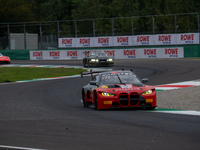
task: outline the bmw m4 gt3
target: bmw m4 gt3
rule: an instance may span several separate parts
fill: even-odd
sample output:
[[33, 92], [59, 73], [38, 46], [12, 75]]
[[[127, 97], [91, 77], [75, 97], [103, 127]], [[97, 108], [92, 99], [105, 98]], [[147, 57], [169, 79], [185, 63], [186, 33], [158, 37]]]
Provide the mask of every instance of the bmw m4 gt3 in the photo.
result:
[[91, 74], [91, 79], [90, 83], [82, 87], [82, 100], [84, 107], [89, 107], [87, 106], [92, 105], [97, 109], [121, 108], [130, 108], [151, 109], [155, 109], [156, 105], [156, 91], [154, 86], [144, 85], [144, 83], [149, 82], [147, 78], [142, 79], [142, 80], [132, 71], [128, 71], [120, 70], [120, 71], [98, 72], [83, 72], [81, 73], [82, 77], [85, 75]]

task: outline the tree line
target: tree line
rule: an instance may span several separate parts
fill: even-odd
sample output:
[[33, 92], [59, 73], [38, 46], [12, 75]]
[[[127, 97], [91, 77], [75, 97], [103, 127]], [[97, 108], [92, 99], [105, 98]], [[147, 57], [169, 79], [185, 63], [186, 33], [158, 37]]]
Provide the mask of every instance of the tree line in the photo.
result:
[[[98, 19], [95, 20], [96, 35], [101, 35], [103, 33], [108, 35], [112, 33], [112, 19], [99, 19], [97, 18], [114, 18], [114, 26], [116, 30], [115, 33], [122, 34], [132, 34], [133, 32], [132, 26], [134, 29], [134, 34], [144, 32], [149, 33], [153, 32], [152, 27], [153, 25], [156, 32], [161, 32], [165, 33], [174, 31], [176, 27], [173, 25], [176, 23], [179, 31], [185, 32], [183, 31], [191, 32], [198, 29], [198, 14], [200, 11], [200, 0], [16, 0], [0, 0], [0, 23], [28, 22], [41, 21], [56, 21], [69, 20], [69, 22], [60, 22], [60, 30], [62, 30], [62, 34], [70, 36], [74, 36], [74, 29], [75, 27], [74, 20]], [[79, 33], [84, 35], [89, 34], [93, 35], [93, 24], [92, 20], [90, 21], [78, 21], [77, 25]], [[46, 33], [57, 32], [57, 24], [54, 24], [53, 27], [50, 25], [45, 26]], [[0, 36], [6, 35], [7, 31], [6, 28], [0, 28], [1, 31]], [[29, 27], [29, 32], [39, 32], [38, 28], [33, 27]], [[23, 29], [14, 28], [16, 32], [23, 32]], [[171, 14], [185, 14], [176, 16]], [[128, 18], [121, 18], [123, 17], [130, 17]], [[155, 22], [152, 21], [154, 18]], [[150, 16], [154, 16], [153, 18]]]

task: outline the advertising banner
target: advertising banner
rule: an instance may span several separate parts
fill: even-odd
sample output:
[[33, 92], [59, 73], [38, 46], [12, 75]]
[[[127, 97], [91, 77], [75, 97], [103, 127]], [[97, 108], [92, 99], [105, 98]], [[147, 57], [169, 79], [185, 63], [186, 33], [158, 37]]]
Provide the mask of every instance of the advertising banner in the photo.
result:
[[86, 52], [98, 51], [102, 51], [106, 52], [109, 56], [111, 56], [116, 59], [128, 59], [147, 58], [183, 58], [184, 56], [184, 52], [183, 47], [176, 47], [174, 48], [151, 48], [131, 49], [122, 49], [98, 50], [58, 50], [38, 51], [30, 51], [30, 59], [33, 60], [56, 60], [75, 59], [83, 59], [88, 53]]
[[114, 46], [132, 46], [133, 44], [132, 36], [115, 36], [114, 39]]
[[177, 44], [181, 45], [184, 44], [199, 44], [199, 33], [185, 33], [183, 34], [177, 34]]
[[76, 38], [76, 47], [94, 47], [94, 39], [92, 38], [86, 37], [82, 37], [84, 38]]
[[154, 39], [155, 43], [153, 44], [158, 45], [175, 45], [177, 40], [177, 38], [176, 34], [161, 34], [157, 35], [154, 35]]
[[133, 36], [133, 44], [134, 46], [149, 45], [154, 45], [154, 36], [152, 35], [136, 35], [138, 36]]
[[59, 48], [67, 48], [76, 47], [76, 38], [59, 38]]
[[93, 38], [94, 40], [94, 47], [105, 47], [114, 46], [113, 41], [113, 37], [95, 37]]

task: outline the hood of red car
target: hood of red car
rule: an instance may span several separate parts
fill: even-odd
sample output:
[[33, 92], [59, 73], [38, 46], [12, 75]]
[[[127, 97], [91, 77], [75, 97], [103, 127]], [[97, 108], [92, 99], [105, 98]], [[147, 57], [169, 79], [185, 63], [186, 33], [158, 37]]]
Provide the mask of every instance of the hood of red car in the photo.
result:
[[98, 88], [99, 92], [101, 89], [101, 91], [114, 92], [131, 92], [135, 91], [136, 92], [140, 92], [145, 91], [151, 89], [155, 89], [153, 88], [155, 87], [146, 85], [140, 86], [139, 86], [131, 84], [118, 84], [114, 85], [103, 85]]

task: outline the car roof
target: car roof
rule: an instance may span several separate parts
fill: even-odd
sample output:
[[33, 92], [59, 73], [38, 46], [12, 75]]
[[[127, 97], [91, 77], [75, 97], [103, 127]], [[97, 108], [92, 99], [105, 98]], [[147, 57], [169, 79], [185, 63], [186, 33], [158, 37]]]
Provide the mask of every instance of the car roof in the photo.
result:
[[122, 71], [124, 70], [118, 70], [116, 71], [109, 71], [98, 73], [101, 74], [110, 74], [123, 73], [128, 73], [126, 72], [130, 73], [130, 72], [135, 75], [135, 73], [133, 71], [127, 70]]

